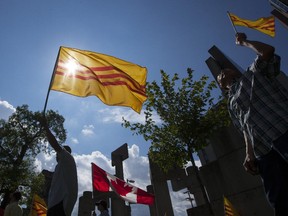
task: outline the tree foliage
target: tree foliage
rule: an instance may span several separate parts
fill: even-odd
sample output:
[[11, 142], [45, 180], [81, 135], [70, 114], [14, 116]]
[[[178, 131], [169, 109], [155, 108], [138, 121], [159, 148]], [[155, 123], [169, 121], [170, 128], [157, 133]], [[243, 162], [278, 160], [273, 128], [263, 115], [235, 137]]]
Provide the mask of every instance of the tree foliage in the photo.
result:
[[[146, 141], [151, 141], [151, 145], [149, 151], [149, 156], [152, 160], [165, 170], [177, 166], [181, 167], [189, 161], [193, 160], [192, 153], [198, 151], [208, 144], [208, 138], [220, 128], [229, 125], [229, 118], [226, 106], [224, 100], [220, 95], [217, 100], [211, 95], [216, 86], [216, 81], [208, 82], [209, 77], [204, 75], [198, 80], [194, 80], [193, 74], [193, 70], [187, 68], [187, 77], [180, 80], [178, 74], [171, 77], [163, 71], [161, 71], [161, 85], [158, 85], [156, 81], [147, 84], [146, 91], [148, 97], [145, 103], [145, 123], [132, 123], [123, 118], [123, 126], [130, 129], [135, 134], [142, 135]], [[157, 117], [160, 119], [160, 123], [156, 121]]]
[[[28, 105], [23, 105], [16, 108], [16, 112], [11, 115], [7, 121], [0, 119], [0, 177], [0, 195], [4, 193], [9, 193], [16, 190], [20, 187], [28, 189], [24, 191], [28, 197], [30, 192], [35, 192], [41, 188], [41, 181], [43, 184], [43, 176], [39, 175], [35, 170], [35, 157], [41, 152], [51, 153], [51, 149], [49, 145], [46, 145], [47, 141], [44, 129], [40, 125], [38, 120], [41, 114], [40, 112], [33, 112], [28, 110]], [[48, 109], [46, 116], [49, 126], [57, 138], [61, 145], [66, 139], [66, 132], [63, 125], [64, 121], [64, 118], [56, 112]]]

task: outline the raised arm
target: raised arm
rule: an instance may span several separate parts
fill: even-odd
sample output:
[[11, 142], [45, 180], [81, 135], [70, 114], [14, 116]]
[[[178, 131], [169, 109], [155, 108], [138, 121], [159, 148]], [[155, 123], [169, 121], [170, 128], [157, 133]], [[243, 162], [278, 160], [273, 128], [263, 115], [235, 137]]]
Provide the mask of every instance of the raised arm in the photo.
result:
[[55, 137], [50, 130], [48, 126], [47, 121], [45, 116], [42, 117], [44, 118], [41, 118], [40, 122], [43, 127], [45, 130], [48, 141], [52, 147], [56, 152], [60, 152], [62, 149], [62, 148], [59, 144]]
[[255, 41], [247, 40], [247, 36], [243, 33], [236, 33], [236, 44], [239, 45], [247, 47], [255, 51], [263, 60], [268, 61], [273, 57], [275, 49], [273, 46], [257, 41]]
[[246, 171], [251, 174], [254, 175], [260, 174], [259, 173], [259, 172], [256, 160], [253, 149], [251, 142], [249, 141], [247, 133], [244, 130], [243, 133], [246, 146], [246, 156], [243, 165]]

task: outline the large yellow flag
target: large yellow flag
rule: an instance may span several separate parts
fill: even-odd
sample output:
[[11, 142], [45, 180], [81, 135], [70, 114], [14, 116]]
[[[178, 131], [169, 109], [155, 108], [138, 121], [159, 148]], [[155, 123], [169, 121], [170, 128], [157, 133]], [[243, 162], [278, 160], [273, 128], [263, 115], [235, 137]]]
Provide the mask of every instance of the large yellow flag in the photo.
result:
[[31, 208], [30, 216], [46, 216], [47, 212], [47, 207], [45, 201], [36, 194], [34, 194], [32, 205], [32, 210]]
[[85, 97], [93, 95], [97, 96], [102, 102], [108, 105], [112, 105], [127, 106], [140, 113], [142, 105], [147, 98], [145, 93], [145, 89], [147, 74], [147, 68], [110, 56], [98, 53], [71, 48], [64, 47], [60, 47], [58, 57], [54, 71], [54, 78], [51, 87], [52, 90], [60, 91], [71, 94], [76, 96]]
[[233, 14], [229, 13], [230, 18], [234, 25], [249, 27], [250, 28], [255, 29], [261, 32], [269, 35], [273, 37], [275, 36], [275, 20], [274, 16], [260, 18], [256, 20], [252, 21], [253, 20], [248, 20], [240, 18], [237, 16]]
[[239, 216], [239, 215], [229, 200], [224, 196], [224, 215], [227, 216]]

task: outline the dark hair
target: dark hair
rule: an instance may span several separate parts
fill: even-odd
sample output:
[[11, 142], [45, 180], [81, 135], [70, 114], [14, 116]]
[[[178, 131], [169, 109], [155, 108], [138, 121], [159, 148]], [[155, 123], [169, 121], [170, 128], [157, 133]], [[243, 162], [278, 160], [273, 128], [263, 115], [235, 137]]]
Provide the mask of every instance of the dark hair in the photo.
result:
[[64, 145], [63, 148], [71, 154], [72, 150], [71, 149], [68, 145]]
[[102, 205], [105, 210], [107, 210], [107, 202], [103, 200], [101, 200], [101, 201], [96, 203], [97, 206]]
[[20, 192], [17, 191], [13, 193], [12, 195], [18, 202], [22, 197], [22, 196]]

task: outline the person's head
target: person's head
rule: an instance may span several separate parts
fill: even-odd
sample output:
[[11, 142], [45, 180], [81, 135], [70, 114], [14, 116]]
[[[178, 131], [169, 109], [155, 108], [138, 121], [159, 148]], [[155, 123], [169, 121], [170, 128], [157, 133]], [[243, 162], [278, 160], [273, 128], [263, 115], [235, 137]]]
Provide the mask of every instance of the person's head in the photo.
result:
[[68, 152], [71, 154], [72, 152], [71, 148], [67, 145], [64, 145], [63, 148]]
[[18, 203], [19, 199], [20, 201], [22, 197], [21, 192], [17, 191], [11, 194], [11, 201], [17, 201]]
[[97, 201], [96, 205], [99, 211], [101, 212], [105, 210], [107, 210], [107, 202], [103, 200], [102, 200], [98, 202]]
[[234, 80], [235, 79], [239, 77], [239, 76], [238, 72], [232, 69], [226, 68], [220, 71], [222, 72], [217, 76], [217, 82], [218, 82], [220, 87], [225, 90], [229, 90]]
[[[67, 145], [64, 145], [63, 148], [68, 152], [71, 154], [72, 152], [71, 148]], [[56, 160], [58, 163], [59, 158], [58, 153], [56, 153]]]

